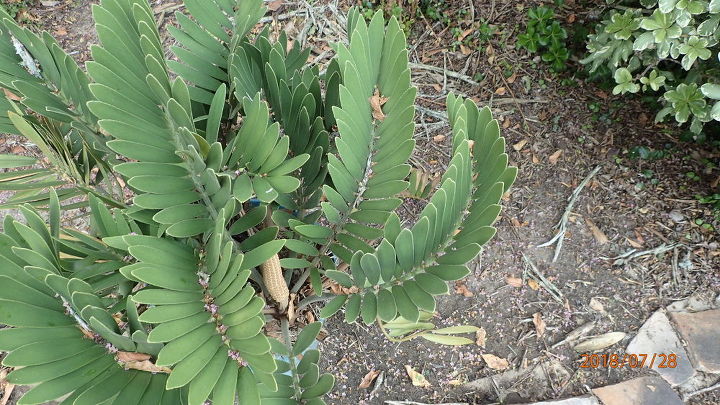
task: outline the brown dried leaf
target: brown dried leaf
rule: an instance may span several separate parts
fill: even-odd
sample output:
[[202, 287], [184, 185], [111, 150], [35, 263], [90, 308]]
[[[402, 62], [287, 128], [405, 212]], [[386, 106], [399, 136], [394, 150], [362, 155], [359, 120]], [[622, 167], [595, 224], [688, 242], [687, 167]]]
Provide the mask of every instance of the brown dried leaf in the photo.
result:
[[505, 359], [499, 357], [492, 354], [481, 354], [482, 358], [491, 369], [498, 370], [505, 370], [509, 368], [509, 362]]
[[369, 98], [372, 110], [372, 115], [374, 119], [381, 121], [385, 120], [385, 115], [382, 110], [382, 106], [387, 102], [388, 98], [381, 96], [377, 88], [374, 95]]
[[514, 73], [507, 79], [507, 82], [511, 84], [515, 82], [518, 74]]
[[532, 279], [528, 279], [527, 283], [528, 285], [531, 289], [536, 291], [539, 290], [540, 286], [538, 282], [536, 280]]
[[143, 361], [148, 360], [152, 357], [149, 354], [134, 352], [117, 351], [116, 357], [119, 362], [123, 362]]
[[433, 141], [437, 143], [439, 143], [443, 142], [446, 138], [446, 136], [444, 135], [437, 135], [433, 137]]
[[473, 51], [464, 45], [465, 44], [460, 44], [460, 49], [462, 54], [468, 56], [466, 55], [470, 55], [472, 52]]
[[331, 291], [334, 295], [347, 295], [359, 292], [359, 289], [355, 286], [349, 287], [351, 288], [341, 286], [341, 285], [330, 279], [325, 279], [323, 282], [323, 286]]
[[585, 219], [586, 223], [590, 229], [594, 237], [599, 244], [602, 245], [609, 242], [607, 241], [609, 241], [607, 237], [590, 219], [586, 218]]
[[594, 310], [601, 313], [605, 313], [606, 312], [602, 303], [597, 299], [593, 297], [590, 301], [589, 306]]
[[540, 159], [534, 154], [532, 156], [532, 162], [533, 164], [537, 164], [540, 163]]
[[156, 365], [149, 360], [145, 360], [143, 361], [135, 361], [127, 362], [121, 365], [126, 369], [132, 369], [154, 373], [159, 373], [157, 372], [165, 373], [169, 374], [172, 370], [166, 367]]
[[458, 38], [459, 41], [463, 41], [467, 36], [475, 31], [475, 29], [471, 28], [462, 32], [462, 33]]
[[554, 165], [554, 163], [555, 165], [562, 154], [564, 150], [560, 149], [555, 152], [549, 157], [549, 162]]
[[535, 326], [538, 337], [542, 337], [544, 335], [546, 328], [546, 324], [544, 320], [542, 319], [542, 315], [540, 312], [536, 312], [533, 316], [533, 323]]
[[15, 101], [19, 101], [22, 100], [22, 97], [18, 96], [15, 94], [6, 89], [3, 88], [3, 91], [6, 96], [11, 100]]
[[274, 0], [276, 1], [272, 1], [266, 5], [269, 11], [276, 11], [282, 6], [283, 2], [283, 0]]
[[487, 332], [483, 329], [485, 328], [480, 327], [476, 332], [476, 344], [479, 346], [484, 348], [486, 344], [487, 334]]
[[67, 30], [63, 27], [59, 27], [55, 30], [54, 35], [55, 36], [64, 36], [68, 34]]
[[17, 146], [13, 146], [10, 151], [14, 154], [22, 154], [26, 152], [26, 149], [19, 145], [15, 145]]
[[495, 92], [496, 95], [500, 95], [501, 96], [506, 94], [506, 88], [504, 87], [499, 87]]
[[474, 293], [471, 292], [463, 282], [457, 281], [456, 280], [455, 287], [455, 291], [456, 293], [464, 296], [465, 297], [473, 297]]
[[526, 139], [524, 139], [516, 143], [512, 146], [515, 151], [519, 151], [523, 149], [523, 147], [527, 144], [528, 140]]
[[624, 332], [610, 332], [588, 339], [587, 339], [575, 346], [574, 348], [576, 352], [581, 353], [589, 352], [606, 348], [615, 344], [622, 340], [626, 335]]
[[638, 249], [643, 247], [643, 245], [641, 243], [637, 242], [632, 239], [628, 237], [626, 237], [626, 239], [630, 245], [634, 248]]
[[507, 284], [513, 287], [517, 288], [521, 288], [523, 285], [522, 279], [512, 276], [507, 276], [506, 279]]
[[361, 382], [358, 387], [358, 388], [362, 389], [366, 389], [370, 387], [380, 373], [380, 371], [378, 370], [371, 370], [362, 378]]
[[427, 388], [431, 386], [425, 377], [420, 373], [416, 371], [409, 365], [405, 365], [406, 372], [410, 378], [413, 385], [420, 387]]
[[504, 129], [506, 129], [510, 127], [511, 123], [510, 118], [506, 118], [503, 122], [502, 127]]
[[94, 341], [95, 337], [94, 333], [82, 327], [78, 326], [78, 327], [85, 337]]

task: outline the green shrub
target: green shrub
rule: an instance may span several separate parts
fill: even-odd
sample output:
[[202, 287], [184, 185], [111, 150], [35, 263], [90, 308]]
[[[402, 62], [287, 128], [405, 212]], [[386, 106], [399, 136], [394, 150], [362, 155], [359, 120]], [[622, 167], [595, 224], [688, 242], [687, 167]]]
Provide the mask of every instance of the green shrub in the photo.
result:
[[[447, 283], [469, 275], [467, 265], [494, 234], [500, 199], [515, 178], [498, 125], [487, 108], [479, 109], [472, 101], [450, 95], [446, 101], [452, 134], [452, 159], [414, 226], [404, 228], [397, 213], [411, 168], [407, 163], [414, 147], [415, 88], [411, 86], [405, 36], [397, 20], [376, 13], [368, 25], [355, 8], [348, 15], [349, 44], [335, 45], [336, 55], [326, 69], [306, 64], [310, 50], [292, 46], [285, 34], [273, 41], [269, 29], [252, 30], [265, 11], [262, 0], [185, 0], [188, 15], [177, 13], [178, 27], [170, 27], [177, 61], [166, 59], [151, 7], [146, 0], [103, 0], [92, 8], [99, 40], [84, 73], [47, 32], [39, 36], [19, 26], [4, 12], [0, 12], [0, 86], [5, 90], [0, 130], [25, 136], [38, 147], [48, 161], [0, 154], [0, 167], [14, 170], [0, 174], [0, 189], [16, 192], [2, 207], [20, 207], [25, 223], [6, 216], [0, 236], [0, 324], [0, 350], [8, 352], [3, 364], [16, 368], [6, 378], [13, 384], [35, 384], [18, 402], [37, 405], [63, 396], [62, 404], [202, 404], [209, 399], [215, 404], [322, 404], [335, 379], [320, 372], [320, 352], [311, 348], [322, 324], [312, 322], [295, 334], [289, 329], [295, 315], [314, 302], [328, 301], [319, 314], [326, 319], [343, 308], [346, 322], [376, 323], [393, 342], [418, 338], [449, 345], [472, 343], [460, 334], [477, 330], [471, 326], [434, 329], [435, 297], [449, 292]], [[90, 233], [61, 226], [64, 211], [89, 206]], [[280, 320], [283, 339], [267, 337], [264, 325], [273, 316]]]
[[596, 33], [589, 35], [587, 46], [589, 55], [581, 61], [593, 71], [604, 65], [610, 68], [616, 83], [613, 93], [618, 94], [646, 92], [659, 95], [663, 107], [656, 116], [656, 121], [661, 122], [670, 114], [680, 124], [690, 122], [690, 128], [695, 134], [700, 133], [707, 122], [720, 119], [720, 100], [720, 88], [718, 55], [720, 34], [720, 0], [642, 0], [633, 6], [611, 10], [601, 24], [597, 26]]
[[34, 3], [34, 0], [0, 0], [0, 5], [4, 7], [10, 16], [15, 19], [21, 11], [26, 11], [31, 4]]
[[569, 52], [566, 46], [567, 32], [554, 17], [554, 12], [551, 8], [544, 6], [538, 6], [529, 10], [526, 31], [518, 36], [517, 43], [518, 48], [523, 48], [527, 50], [531, 53], [541, 53], [543, 62], [550, 63], [554, 71], [561, 71], [565, 69], [566, 62], [569, 58]]

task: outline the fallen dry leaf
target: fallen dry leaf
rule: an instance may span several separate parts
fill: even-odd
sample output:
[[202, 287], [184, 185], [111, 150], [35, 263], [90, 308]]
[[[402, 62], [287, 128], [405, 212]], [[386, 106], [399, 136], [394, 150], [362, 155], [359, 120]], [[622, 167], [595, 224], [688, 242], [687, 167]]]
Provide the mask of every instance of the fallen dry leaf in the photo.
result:
[[468, 35], [476, 31], [474, 30], [476, 29], [471, 28], [462, 32], [462, 33], [458, 38], [459, 41], [463, 41]]
[[6, 89], [3, 89], [4, 94], [11, 100], [15, 101], [19, 101], [22, 100], [22, 97], [18, 96], [15, 94]]
[[166, 367], [156, 365], [149, 360], [145, 360], [143, 361], [132, 361], [121, 364], [125, 369], [131, 369], [150, 372], [153, 373], [161, 372], [162, 373], [167, 373], [169, 374], [172, 370]]
[[358, 388], [365, 389], [369, 388], [380, 373], [380, 371], [378, 370], [371, 370], [362, 378], [361, 382], [358, 387]]
[[632, 239], [628, 237], [626, 237], [626, 239], [630, 245], [634, 248], [638, 249], [643, 247], [643, 245], [641, 243], [637, 242]]
[[479, 346], [484, 348], [486, 344], [487, 333], [484, 329], [484, 328], [480, 327], [476, 332], [476, 344]]
[[549, 157], [549, 162], [554, 165], [554, 163], [555, 165], [562, 154], [564, 150], [560, 149], [555, 152]]
[[636, 236], [637, 242], [642, 245], [646, 244], [645, 243], [645, 241], [642, 235], [638, 229], [635, 229], [634, 232]]
[[118, 351], [116, 355], [118, 361], [122, 362], [141, 361], [148, 360], [152, 357], [148, 354], [135, 352]]
[[507, 118], [503, 121], [502, 128], [505, 129], [510, 128], [511, 122], [509, 118]]
[[586, 218], [585, 219], [586, 223], [590, 229], [594, 237], [599, 244], [602, 245], [608, 242], [609, 241], [607, 237], [590, 219]]
[[542, 337], [544, 335], [546, 328], [546, 324], [544, 320], [542, 319], [542, 315], [540, 312], [536, 312], [533, 316], [533, 323], [535, 326], [538, 337]]
[[11, 153], [16, 154], [22, 154], [26, 152], [25, 148], [19, 145], [18, 145], [11, 147]]
[[532, 156], [532, 162], [533, 164], [537, 164], [540, 163], [540, 159], [534, 154]]
[[579, 353], [591, 352], [597, 350], [603, 349], [611, 346], [617, 343], [623, 339], [627, 335], [623, 332], [610, 332], [591, 338], [587, 339], [583, 341], [574, 347], [575, 351]]
[[456, 293], [464, 296], [465, 297], [473, 297], [474, 295], [467, 287], [464, 283], [460, 282], [456, 282], [455, 285], [455, 291]]
[[323, 282], [323, 286], [329, 289], [333, 294], [340, 295], [340, 294], [345, 295], [351, 294], [359, 292], [359, 289], [355, 286], [349, 287], [344, 287], [332, 280], [326, 278]]
[[385, 115], [382, 110], [382, 106], [387, 102], [388, 98], [381, 96], [377, 88], [374, 95], [369, 98], [372, 110], [372, 115], [374, 119], [381, 121], [385, 120]]
[[606, 312], [602, 303], [597, 299], [593, 297], [591, 299], [589, 304], [590, 308], [596, 311], [601, 313], [605, 313]]
[[514, 83], [517, 77], [517, 75], [518, 74], [514, 73], [507, 79], [507, 82], [511, 84]]
[[460, 44], [460, 49], [462, 54], [468, 56], [466, 55], [470, 55], [472, 52], [473, 51], [464, 45], [465, 44]]
[[519, 151], [523, 149], [523, 147], [527, 144], [528, 140], [526, 139], [524, 139], [516, 143], [512, 146], [515, 151]]
[[507, 276], [506, 279], [506, 283], [511, 286], [516, 288], [520, 288], [523, 284], [522, 279], [512, 276]]
[[498, 370], [505, 370], [509, 368], [509, 362], [505, 359], [499, 357], [492, 354], [481, 354], [482, 358], [491, 369]]
[[538, 282], [536, 280], [532, 279], [528, 279], [527, 283], [528, 285], [531, 289], [536, 291], [539, 290], [540, 286]]
[[444, 135], [437, 135], [433, 137], [433, 141], [437, 143], [440, 143], [446, 139], [446, 136]]
[[506, 88], [504, 87], [499, 87], [495, 92], [496, 95], [500, 95], [501, 96], [506, 94]]
[[276, 0], [268, 3], [267, 6], [268, 10], [272, 11], [276, 11], [282, 6], [283, 2], [283, 0]]
[[64, 36], [68, 34], [67, 30], [63, 27], [58, 27], [54, 33], [55, 36]]
[[406, 372], [410, 378], [413, 385], [420, 387], [427, 388], [431, 386], [425, 377], [420, 373], [416, 371], [409, 365], [405, 365]]

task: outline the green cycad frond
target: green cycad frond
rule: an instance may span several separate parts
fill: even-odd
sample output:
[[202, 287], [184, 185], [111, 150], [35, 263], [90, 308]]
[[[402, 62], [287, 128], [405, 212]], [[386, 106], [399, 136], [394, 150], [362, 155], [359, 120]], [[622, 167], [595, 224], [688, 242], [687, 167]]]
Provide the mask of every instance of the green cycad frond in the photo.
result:
[[[268, 30], [264, 30], [255, 40], [254, 44], [246, 42], [235, 47], [230, 59], [230, 71], [237, 99], [252, 96], [263, 89], [278, 123], [280, 123], [289, 138], [289, 149], [292, 156], [298, 156], [306, 153], [311, 155], [311, 159], [300, 170], [301, 187], [293, 196], [281, 196], [279, 202], [285, 207], [293, 210], [310, 208], [316, 206], [327, 171], [322, 169], [329, 146], [329, 139], [327, 129], [331, 127], [324, 118], [326, 107], [322, 99], [319, 75], [317, 67], [303, 67], [310, 53], [310, 48], [301, 49], [296, 42], [289, 50], [286, 37], [283, 32], [275, 45], [270, 42]], [[328, 88], [337, 87], [331, 81], [327, 81]]]
[[[499, 201], [503, 192], [514, 179], [516, 168], [507, 168], [507, 157], [504, 153], [504, 141], [498, 134], [496, 121], [492, 120], [487, 109], [479, 111], [474, 103], [450, 96], [448, 100], [453, 138], [453, 157], [437, 191], [433, 195], [412, 229], [401, 229], [397, 214], [391, 214], [384, 231], [384, 238], [373, 252], [356, 252], [350, 262], [350, 274], [329, 270], [326, 275], [346, 287], [357, 287], [358, 293], [337, 297], [323, 309], [322, 316], [329, 316], [345, 305], [345, 320], [352, 323], [359, 315], [367, 325], [378, 318], [384, 321], [391, 321], [399, 315], [411, 322], [417, 322], [422, 311], [432, 312], [436, 309], [434, 296], [448, 293], [446, 282], [461, 279], [469, 274], [466, 264], [480, 252], [481, 246], [493, 237], [496, 230], [491, 226], [499, 212]], [[480, 156], [471, 156], [469, 139], [475, 142], [472, 150]], [[483, 175], [476, 175], [472, 167], [483, 169]], [[488, 149], [487, 144], [503, 146]]]
[[20, 26], [0, 7], [0, 27], [1, 33], [0, 58], [0, 86], [22, 97], [22, 103], [37, 113], [61, 122], [71, 123], [80, 128], [95, 128], [96, 119], [85, 104], [93, 98], [88, 89], [89, 80], [86, 74], [80, 69], [75, 61], [60, 48], [55, 40], [46, 31], [40, 36], [27, 29]]
[[7, 376], [13, 384], [38, 384], [20, 399], [18, 404], [40, 404], [70, 394], [61, 404], [94, 405], [110, 400], [109, 404], [146, 403], [176, 405], [180, 400], [180, 390], [165, 390], [166, 375], [126, 369], [117, 363], [114, 352], [118, 350], [152, 353], [153, 347], [139, 334], [132, 334], [132, 338], [122, 335], [117, 323], [107, 310], [105, 301], [97, 296], [91, 285], [77, 278], [67, 278], [61, 265], [63, 261], [56, 247], [56, 243], [39, 216], [29, 209], [23, 209], [28, 226], [7, 218], [4, 224], [5, 234], [1, 237], [3, 248], [0, 253], [0, 321], [13, 328], [0, 329], [0, 350], [9, 351], [2, 364], [17, 368]]
[[407, 188], [405, 180], [410, 168], [406, 163], [414, 146], [412, 138], [413, 129], [415, 88], [411, 87], [404, 36], [396, 20], [392, 18], [386, 28], [382, 13], [377, 13], [368, 26], [355, 11], [348, 18], [353, 28], [349, 47], [339, 45], [337, 59], [343, 80], [339, 93], [340, 107], [333, 108], [340, 135], [335, 141], [338, 155], [328, 154], [328, 168], [333, 185], [324, 187], [328, 202], [323, 204], [323, 212], [331, 225], [330, 242], [333, 253], [348, 262], [355, 251], [372, 252], [370, 242], [382, 236], [381, 231], [368, 225], [383, 224], [389, 215], [402, 201], [394, 197]]
[[264, 403], [273, 404], [291, 404], [302, 403], [310, 405], [325, 405], [325, 401], [321, 398], [332, 389], [335, 379], [331, 374], [325, 373], [321, 374], [318, 364], [320, 357], [320, 352], [316, 349], [309, 349], [320, 331], [321, 323], [315, 322], [304, 327], [298, 335], [294, 344], [284, 343], [274, 339], [270, 340], [274, 352], [282, 357], [275, 362], [279, 365], [275, 375], [278, 388], [273, 390], [261, 383], [259, 390]]
[[[205, 157], [211, 153], [210, 145], [195, 133], [189, 89], [181, 79], [170, 80], [157, 31], [148, 2], [137, 0], [107, 0], [93, 8], [102, 47], [93, 47], [94, 62], [88, 62], [88, 70], [95, 81], [90, 87], [97, 100], [88, 104], [98, 117], [101, 128], [115, 139], [107, 143], [115, 152], [137, 161], [118, 165], [115, 169], [130, 179], [127, 183], [136, 190], [135, 205], [149, 211], [136, 213], [136, 218], [165, 225], [167, 234], [178, 237], [191, 236], [204, 233], [211, 228], [217, 211], [230, 202], [230, 178], [216, 176], [220, 162], [216, 159], [215, 168], [206, 166]], [[116, 55], [128, 55], [121, 62]], [[204, 204], [194, 204], [202, 200]]]
[[[169, 61], [169, 67], [194, 85], [189, 90], [193, 101], [209, 106], [217, 89], [223, 83], [229, 86], [233, 84], [233, 76], [229, 75], [229, 58], [234, 48], [239, 45], [250, 30], [265, 13], [262, 0], [250, 0], [239, 2], [228, 0], [193, 0], [185, 2], [187, 10], [194, 20], [182, 13], [175, 13], [180, 27], [169, 27], [169, 31], [181, 46], [173, 46], [172, 50], [181, 62]], [[252, 97], [254, 93], [248, 95]]]
[[272, 374], [276, 369], [269, 342], [261, 330], [265, 324], [262, 312], [265, 302], [255, 295], [255, 290], [247, 281], [253, 267], [259, 264], [252, 262], [268, 260], [256, 250], [233, 256], [233, 243], [222, 240], [224, 222], [221, 218], [217, 224], [209, 243], [199, 250], [185, 244], [162, 238], [137, 235], [118, 236], [103, 239], [111, 246], [128, 252], [138, 261], [119, 270], [128, 279], [147, 283], [149, 287], [144, 288], [131, 296], [132, 302], [150, 306], [139, 316], [139, 321], [157, 324], [147, 336], [148, 342], [165, 344], [157, 356], [157, 364], [174, 368], [167, 382], [168, 388], [188, 386], [188, 397], [191, 404], [202, 404], [210, 395], [220, 403], [231, 403], [236, 391], [235, 385], [228, 385], [228, 381], [237, 381], [237, 392], [243, 404], [259, 403], [255, 380], [276, 388]]

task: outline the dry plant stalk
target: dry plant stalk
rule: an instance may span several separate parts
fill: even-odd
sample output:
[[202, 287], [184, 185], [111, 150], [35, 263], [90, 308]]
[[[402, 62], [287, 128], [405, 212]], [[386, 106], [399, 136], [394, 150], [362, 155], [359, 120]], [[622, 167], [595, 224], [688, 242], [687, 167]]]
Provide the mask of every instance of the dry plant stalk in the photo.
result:
[[289, 302], [289, 290], [284, 278], [278, 255], [277, 253], [265, 262], [261, 264], [261, 269], [264, 283], [272, 299], [278, 303], [281, 310], [285, 310], [288, 306]]

